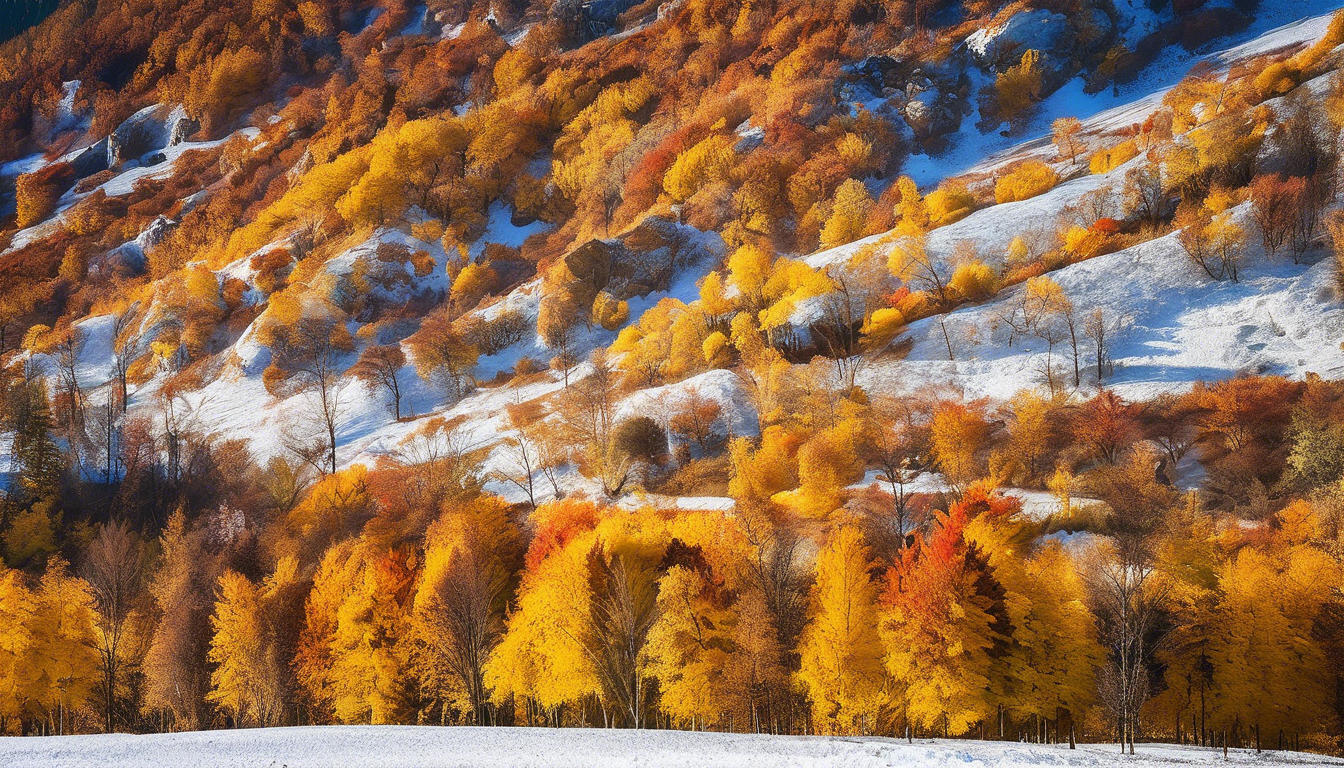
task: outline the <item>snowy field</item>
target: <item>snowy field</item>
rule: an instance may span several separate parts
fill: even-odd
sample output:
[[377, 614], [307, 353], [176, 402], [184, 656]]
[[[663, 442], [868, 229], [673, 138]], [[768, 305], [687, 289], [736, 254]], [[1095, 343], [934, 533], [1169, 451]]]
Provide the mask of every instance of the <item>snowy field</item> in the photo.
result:
[[[912, 745], [889, 739], [849, 737], [795, 737], [662, 731], [386, 726], [369, 727], [345, 726], [220, 731], [146, 736], [112, 735], [34, 738], [0, 738], [0, 765], [9, 768], [81, 768], [85, 766], [201, 768], [436, 768], [454, 766], [488, 766], [492, 768], [613, 768], [617, 766], [710, 768], [808, 766], [939, 768], [947, 766], [1014, 768], [1042, 766], [1172, 766], [1224, 764], [1221, 751], [1164, 745], [1139, 745], [1135, 757], [1121, 756], [1116, 746], [1082, 745], [1071, 751], [1067, 746], [946, 740], [918, 740]], [[1274, 766], [1344, 766], [1344, 760], [1308, 754], [1231, 750], [1230, 764]]]

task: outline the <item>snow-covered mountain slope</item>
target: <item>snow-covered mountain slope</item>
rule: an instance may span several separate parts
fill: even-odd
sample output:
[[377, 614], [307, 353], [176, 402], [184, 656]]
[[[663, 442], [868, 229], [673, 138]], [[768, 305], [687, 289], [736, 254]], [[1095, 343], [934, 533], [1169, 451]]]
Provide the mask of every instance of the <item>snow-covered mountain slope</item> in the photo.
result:
[[[1326, 30], [1332, 13], [1341, 7], [1339, 0], [1297, 0], [1281, 3], [1262, 3], [1252, 23], [1238, 33], [1192, 52], [1180, 46], [1167, 46], [1134, 80], [1091, 94], [1085, 92], [1083, 78], [1074, 78], [1040, 103], [1026, 126], [1014, 133], [977, 131], [973, 117], [964, 120], [956, 136], [949, 138], [950, 150], [937, 156], [912, 155], [905, 169], [921, 186], [935, 184], [941, 179], [965, 173], [982, 173], [1022, 158], [1027, 153], [1055, 154], [1050, 142], [1051, 121], [1063, 117], [1077, 117], [1094, 129], [1117, 129], [1143, 120], [1161, 103], [1162, 96], [1180, 81], [1197, 62], [1206, 61], [1218, 68], [1319, 38]], [[1141, 6], [1140, 13], [1148, 13], [1148, 3], [1126, 0], [1116, 4], [1122, 11], [1132, 6]]]
[[[1110, 355], [1116, 369], [1103, 382], [1124, 397], [1138, 399], [1244, 374], [1277, 374], [1299, 379], [1312, 372], [1332, 379], [1344, 371], [1344, 353], [1338, 344], [1344, 327], [1344, 309], [1326, 248], [1319, 248], [1299, 265], [1264, 255], [1249, 217], [1248, 202], [1232, 212], [1247, 232], [1246, 269], [1240, 283], [1211, 281], [1184, 254], [1174, 233], [1048, 273], [1067, 293], [1080, 318], [1098, 308], [1115, 325]], [[967, 396], [1006, 399], [1018, 391], [1044, 385], [1048, 346], [1039, 339], [1014, 335], [1003, 319], [1026, 288], [1019, 284], [980, 304], [964, 305], [953, 312], [913, 323], [893, 344], [909, 348], [901, 359], [884, 361], [862, 372], [861, 383], [901, 394], [932, 385], [963, 390]], [[1061, 212], [1098, 190], [1107, 190], [1114, 210], [1127, 173], [1145, 160], [1142, 155], [1103, 174], [1083, 173], [1034, 198], [985, 207], [954, 223], [930, 231], [925, 248], [950, 271], [958, 248], [970, 245], [981, 259], [998, 270], [1013, 238], [1052, 233]], [[1330, 14], [1297, 20], [1266, 31], [1262, 20], [1255, 25], [1259, 35], [1202, 57], [1219, 69], [1313, 41], [1325, 31]], [[1122, 104], [1095, 111], [1116, 98], [1110, 93], [1074, 99], [1072, 114], [1083, 115], [1084, 134], [1096, 138], [1141, 122], [1161, 105], [1166, 86]], [[1028, 159], [1056, 162], [1062, 176], [1077, 169], [1061, 163], [1047, 136], [993, 154], [970, 167], [967, 176], [986, 178], [1002, 167]], [[881, 247], [891, 235], [880, 234], [805, 257], [815, 267], [839, 268], [862, 248]], [[1055, 346], [1051, 366], [1072, 368], [1072, 352], [1067, 343]], [[1081, 392], [1096, 391], [1097, 375], [1083, 375]], [[1302, 85], [1320, 95], [1329, 75]], [[1164, 82], [1160, 61], [1150, 82]], [[953, 162], [942, 167], [948, 176], [958, 170]], [[1180, 57], [1184, 70], [1194, 60]], [[1084, 362], [1095, 353], [1083, 351]]]
[[[1334, 265], [1318, 253], [1315, 264], [1293, 265], [1286, 259], [1251, 258], [1240, 283], [1209, 281], [1180, 249], [1174, 234], [1069, 266], [1051, 274], [1081, 313], [1099, 308], [1118, 325], [1110, 355], [1116, 369], [1105, 377], [1105, 385], [1126, 398], [1139, 399], [1170, 391], [1183, 391], [1199, 381], [1215, 381], [1243, 374], [1277, 374], [1299, 379], [1311, 372], [1333, 379], [1344, 372], [1344, 354], [1338, 343], [1344, 336], [1344, 309], [1336, 293]], [[862, 374], [863, 380], [894, 391], [909, 391], [931, 383], [964, 388], [969, 397], [1009, 398], [1017, 391], [1043, 385], [1049, 350], [1042, 339], [1019, 336], [1009, 345], [1010, 328], [1001, 319], [1026, 287], [1020, 284], [987, 302], [914, 323], [903, 338], [914, 344], [906, 358], [877, 364]], [[1067, 341], [1054, 347], [1052, 365], [1057, 369], [1072, 368], [1072, 353]], [[1096, 389], [1096, 374], [1084, 371], [1084, 391]], [[1082, 352], [1084, 367], [1095, 355], [1086, 347]]]
[[800, 737], [666, 731], [384, 726], [362, 727], [345, 726], [219, 731], [143, 736], [117, 735], [33, 738], [0, 738], [0, 764], [15, 768], [131, 768], [169, 766], [176, 768], [235, 768], [269, 766], [292, 768], [437, 768], [477, 766], [481, 768], [601, 768], [611, 766], [735, 768], [739, 766], [885, 768], [1035, 768], [1043, 766], [1131, 766], [1135, 768], [1187, 765], [1335, 766], [1344, 761], [1310, 754], [1233, 749], [1226, 764], [1221, 751], [1161, 744], [1138, 744], [1135, 756], [1121, 756], [1115, 745], [1085, 744], [1072, 751], [1066, 746], [947, 740], [917, 740], [912, 745], [898, 740], [856, 737]]
[[[1344, 370], [1344, 311], [1324, 249], [1313, 252], [1302, 266], [1266, 258], [1252, 245], [1240, 284], [1207, 280], [1185, 257], [1172, 234], [1048, 273], [1066, 291], [1080, 318], [1098, 308], [1116, 325], [1109, 353], [1115, 367], [1104, 382], [1125, 397], [1140, 398], [1246, 373], [1337, 376]], [[1041, 104], [1023, 139], [978, 132], [967, 119], [949, 154], [934, 158], [913, 156], [905, 169], [923, 183], [964, 174], [987, 179], [998, 167], [1032, 157], [1052, 162], [1071, 179], [1029, 200], [984, 207], [955, 223], [930, 231], [927, 250], [946, 261], [967, 242], [988, 265], [1001, 267], [1010, 241], [1032, 228], [1053, 233], [1060, 212], [1091, 192], [1108, 187], [1117, 195], [1127, 171], [1144, 160], [1141, 156], [1104, 174], [1090, 174], [1059, 160], [1046, 135], [1051, 117], [1074, 114], [1084, 118], [1084, 134], [1095, 144], [1149, 115], [1190, 66], [1202, 59], [1221, 67], [1320, 38], [1338, 2], [1270, 3], [1249, 28], [1200, 55], [1172, 48], [1162, 53], [1134, 83], [1093, 95], [1082, 94], [1081, 81], [1069, 83]], [[934, 385], [975, 397], [1005, 398], [1043, 384], [1045, 367], [1072, 369], [1072, 353], [1067, 342], [1049, 352], [1041, 339], [1013, 335], [1002, 319], [1025, 288], [1019, 284], [984, 302], [911, 324], [893, 343], [902, 353], [881, 357], [861, 372], [859, 382], [877, 391], [910, 392]], [[551, 371], [484, 386], [459, 399], [421, 381], [409, 362], [403, 370], [405, 419], [395, 421], [380, 397], [351, 382], [343, 390], [337, 454], [341, 464], [371, 463], [401, 451], [401, 442], [431, 416], [456, 423], [460, 440], [487, 455], [483, 475], [499, 473], [507, 461], [502, 443], [509, 435], [505, 406], [550, 397], [563, 387], [562, 375]], [[227, 438], [246, 438], [258, 459], [285, 454], [284, 430], [295, 418], [310, 410], [303, 394], [277, 398], [268, 393], [261, 377], [270, 356], [248, 329], [218, 354], [213, 376], [182, 396], [192, 428]], [[734, 435], [754, 434], [756, 417], [732, 372], [721, 370], [631, 395], [619, 412], [667, 411], [662, 406], [694, 389], [721, 402]], [[436, 261], [433, 277], [414, 282], [414, 290], [446, 290], [443, 247], [388, 226], [330, 261], [326, 271], [346, 270], [387, 241], [430, 253]], [[679, 272], [669, 289], [630, 299], [630, 323], [664, 297], [693, 301], [699, 281], [725, 252], [719, 236], [684, 228], [710, 254]], [[110, 317], [91, 317], [77, 324], [84, 338], [79, 375], [82, 387], [95, 392], [112, 378]], [[553, 354], [530, 332], [521, 342], [480, 360], [473, 376], [489, 383], [526, 356], [543, 363]], [[536, 323], [542, 281], [536, 277], [477, 312], [489, 318], [506, 308]], [[516, 246], [541, 226], [513, 227], [504, 207], [495, 207], [477, 251], [488, 241]], [[884, 234], [803, 257], [813, 267], [839, 267], [861, 248], [880, 245]], [[132, 392], [131, 411], [154, 417], [161, 376]], [[615, 339], [615, 333], [597, 328], [582, 332], [574, 350], [580, 356]], [[218, 277], [249, 280], [248, 258], [220, 269]], [[1086, 370], [1077, 391], [1085, 395], [1097, 389], [1096, 374]], [[521, 500], [505, 483], [491, 483], [490, 490]], [[145, 169], [133, 169], [105, 183], [112, 187]], [[581, 488], [586, 481], [573, 471], [565, 479]], [[585, 375], [580, 365], [569, 379]]]

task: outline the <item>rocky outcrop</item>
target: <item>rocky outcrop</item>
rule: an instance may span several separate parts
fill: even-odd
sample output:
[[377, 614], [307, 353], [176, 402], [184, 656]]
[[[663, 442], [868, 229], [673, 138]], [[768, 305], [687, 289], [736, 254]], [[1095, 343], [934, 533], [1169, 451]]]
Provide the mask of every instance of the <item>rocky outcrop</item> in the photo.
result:
[[679, 271], [709, 255], [712, 249], [701, 232], [662, 217], [651, 216], [629, 231], [616, 238], [604, 240], [591, 240], [577, 247], [565, 256], [565, 263], [572, 274], [594, 294], [603, 290], [620, 300], [668, 289]]
[[977, 30], [966, 39], [966, 49], [977, 64], [991, 71], [1001, 72], [1017, 63], [1028, 49], [1054, 53], [1058, 50], [1069, 26], [1068, 19], [1064, 16], [1041, 8], [1013, 14], [1001, 23]]

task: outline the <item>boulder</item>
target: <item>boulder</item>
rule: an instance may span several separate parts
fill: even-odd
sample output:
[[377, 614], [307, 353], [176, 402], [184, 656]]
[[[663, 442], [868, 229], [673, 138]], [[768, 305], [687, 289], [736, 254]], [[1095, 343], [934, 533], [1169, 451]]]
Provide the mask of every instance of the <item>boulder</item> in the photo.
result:
[[162, 122], [154, 115], [159, 109], [158, 104], [140, 110], [124, 121], [107, 137], [107, 163], [109, 167], [116, 167], [128, 161], [137, 159], [148, 152], [163, 148], [167, 143], [167, 134]]
[[904, 91], [905, 97], [900, 111], [913, 133], [915, 140], [923, 144], [934, 138], [954, 133], [959, 129], [962, 117], [961, 101], [953, 90], [941, 87], [922, 75], [916, 75], [906, 85]]
[[564, 259], [569, 270], [592, 295], [604, 290], [620, 300], [668, 289], [679, 271], [707, 256], [711, 250], [699, 231], [659, 216], [650, 216], [632, 229], [616, 238], [591, 240], [570, 251]]
[[77, 153], [71, 161], [77, 176], [83, 178], [108, 169], [109, 149], [109, 139], [105, 137], [98, 142]]
[[170, 114], [167, 121], [168, 146], [175, 146], [184, 142], [192, 135], [198, 131], [200, 127], [199, 121], [189, 117], [183, 107], [177, 106]]
[[992, 71], [1001, 72], [1016, 64], [1027, 50], [1033, 49], [1044, 52], [1052, 52], [1056, 50], [1068, 29], [1068, 19], [1064, 16], [1042, 8], [1013, 14], [1001, 23], [977, 30], [966, 39], [965, 46], [972, 58], [982, 67]]

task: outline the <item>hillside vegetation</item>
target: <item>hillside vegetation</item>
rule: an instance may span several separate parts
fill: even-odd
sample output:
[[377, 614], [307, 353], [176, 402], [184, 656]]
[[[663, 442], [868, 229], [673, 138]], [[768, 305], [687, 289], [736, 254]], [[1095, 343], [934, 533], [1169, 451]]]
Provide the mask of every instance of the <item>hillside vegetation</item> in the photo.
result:
[[1174, 743], [1340, 752], [1344, 712], [1344, 238], [1338, 138], [1344, 126], [1344, 14], [1327, 2], [1150, 3], [1103, 0], [742, 0], [463, 2], [444, 0], [130, 0], [69, 3], [0, 49], [0, 581], [0, 733], [37, 734], [338, 723], [599, 726], [775, 733]]

